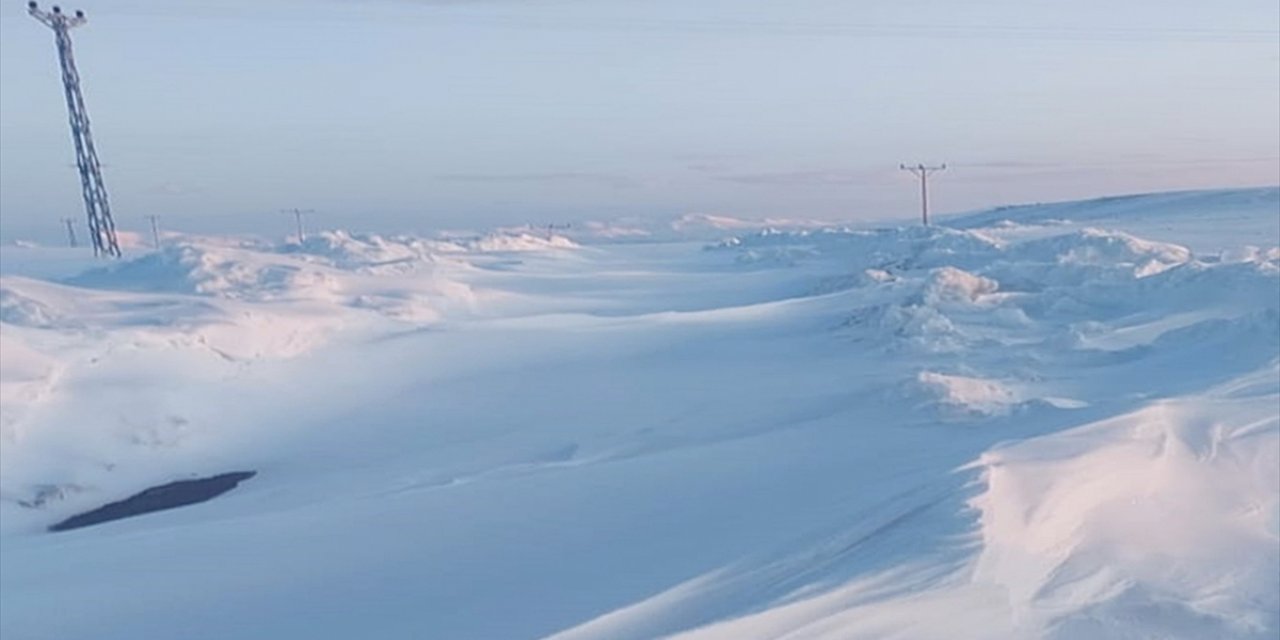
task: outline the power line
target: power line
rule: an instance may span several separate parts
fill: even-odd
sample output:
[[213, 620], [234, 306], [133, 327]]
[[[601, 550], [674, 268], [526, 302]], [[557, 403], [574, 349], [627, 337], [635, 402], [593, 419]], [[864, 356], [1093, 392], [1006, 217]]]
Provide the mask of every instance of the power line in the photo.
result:
[[914, 175], [920, 180], [921, 200], [922, 222], [924, 226], [929, 226], [928, 211], [928, 192], [927, 187], [929, 175], [946, 169], [946, 163], [936, 166], [927, 166], [923, 164], [918, 164], [914, 166], [908, 166], [904, 164], [900, 164], [900, 169], [908, 171]]
[[1275, 29], [1237, 28], [1136, 26], [1132, 27], [1099, 25], [1086, 27], [928, 23], [884, 23], [820, 22], [716, 19], [707, 20], [653, 19], [567, 21], [535, 18], [494, 16], [482, 18], [469, 17], [464, 21], [475, 24], [500, 27], [561, 30], [619, 30], [636, 32], [819, 37], [826, 36], [852, 36], [897, 39], [925, 38], [930, 39], [957, 39], [1101, 42], [1228, 42], [1271, 43], [1278, 34]]
[[268, 9], [266, 5], [229, 6], [225, 3], [184, 3], [178, 4], [118, 7], [116, 13], [163, 19], [208, 19], [327, 23], [348, 23], [353, 20], [368, 22], [429, 22], [434, 25], [467, 26], [530, 30], [577, 31], [615, 31], [662, 34], [834, 37], [852, 36], [893, 39], [949, 39], [1102, 42], [1174, 42], [1273, 43], [1280, 32], [1277, 28], [1232, 26], [1133, 24], [1049, 25], [1032, 23], [980, 24], [960, 22], [876, 22], [718, 18], [698, 19], [637, 17], [592, 18], [536, 17], [525, 15], [491, 15], [443, 14], [429, 9], [407, 14], [398, 11], [394, 16], [362, 7], [357, 10], [312, 11], [300, 15], [296, 12]]
[[28, 13], [54, 31], [71, 130], [77, 158], [77, 163], [88, 222], [89, 233], [95, 256], [119, 257], [121, 253], [116, 236], [115, 228], [101, 171], [101, 166], [91, 134], [89, 121], [74, 59], [69, 30], [87, 22], [84, 13], [78, 9], [73, 17], [69, 17], [56, 5], [49, 11], [40, 10], [36, 2], [28, 2]]

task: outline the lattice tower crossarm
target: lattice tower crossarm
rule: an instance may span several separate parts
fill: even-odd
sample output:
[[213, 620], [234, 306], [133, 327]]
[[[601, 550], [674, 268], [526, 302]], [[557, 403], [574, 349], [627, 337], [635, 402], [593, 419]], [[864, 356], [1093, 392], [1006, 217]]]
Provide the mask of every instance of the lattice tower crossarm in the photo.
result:
[[90, 238], [95, 255], [117, 257], [121, 255], [107, 193], [101, 172], [101, 166], [91, 134], [90, 126], [74, 58], [69, 30], [86, 22], [83, 12], [77, 10], [73, 16], [65, 15], [57, 5], [49, 11], [41, 10], [35, 2], [29, 2], [29, 14], [54, 31], [70, 124], [85, 205]]

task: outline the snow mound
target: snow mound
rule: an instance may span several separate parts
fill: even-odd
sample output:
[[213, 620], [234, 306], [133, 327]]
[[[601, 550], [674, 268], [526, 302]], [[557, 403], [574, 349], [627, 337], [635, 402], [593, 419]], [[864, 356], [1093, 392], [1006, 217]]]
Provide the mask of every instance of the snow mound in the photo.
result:
[[1120, 269], [1131, 269], [1135, 275], [1142, 276], [1153, 275], [1174, 266], [1188, 262], [1191, 258], [1191, 251], [1185, 247], [1174, 244], [1144, 240], [1123, 232], [1086, 228], [1078, 232], [1019, 243], [1010, 258], [1032, 262], [1054, 262], [1064, 265], [1103, 266]]
[[293, 243], [282, 247], [281, 252], [317, 257], [325, 264], [344, 270], [391, 271], [411, 268], [415, 262], [431, 262], [438, 254], [465, 251], [463, 247], [450, 242], [427, 240], [410, 236], [385, 237], [374, 234], [356, 234], [339, 230], [321, 232], [307, 236], [303, 244]]
[[15, 443], [20, 437], [19, 425], [31, 407], [37, 404], [49, 395], [63, 367], [57, 360], [30, 347], [11, 333], [5, 332], [0, 335], [3, 339], [3, 356], [0, 360], [0, 403], [5, 408], [0, 414], [0, 442]]
[[0, 285], [0, 322], [12, 325], [32, 327], [52, 327], [61, 324], [64, 316], [51, 305], [20, 292], [8, 284]]
[[580, 247], [577, 243], [561, 235], [537, 235], [530, 233], [493, 233], [468, 241], [464, 243], [468, 250], [481, 252], [530, 252], [573, 249]]
[[1008, 386], [998, 381], [958, 375], [949, 375], [931, 371], [924, 371], [918, 374], [916, 381], [926, 397], [948, 414], [963, 416], [967, 415], [988, 416], [1007, 415], [1022, 399]]
[[[436, 322], [444, 309], [469, 309], [476, 300], [472, 289], [443, 275], [451, 267], [439, 256], [463, 251], [457, 244], [413, 238], [326, 232], [313, 235], [303, 243], [275, 246], [249, 241], [217, 241], [209, 239], [189, 239], [172, 244], [159, 251], [120, 263], [94, 269], [66, 280], [66, 284], [100, 290], [200, 296], [257, 303], [302, 303], [333, 308], [347, 307], [372, 310], [386, 316], [413, 322]], [[37, 314], [36, 308], [15, 298], [11, 304], [14, 314]]]
[[1275, 543], [1280, 507], [1274, 487], [1280, 486], [1280, 421], [1271, 395], [1229, 404], [1215, 397], [1160, 402], [1127, 415], [989, 452], [979, 462], [988, 489], [971, 503], [980, 511], [982, 550], [972, 580], [1000, 585], [1008, 594], [1014, 617], [1039, 637], [1065, 638], [1163, 635], [1193, 637], [1264, 637], [1280, 623], [1280, 594], [1273, 588], [1280, 569], [1280, 548]]
[[264, 301], [306, 298], [331, 298], [337, 285], [329, 269], [279, 255], [240, 247], [220, 246], [184, 242], [171, 245], [159, 251], [117, 264], [99, 268], [69, 279], [68, 284], [85, 287], [112, 290], [193, 294], [245, 300]]
[[956, 230], [939, 227], [903, 227], [868, 231], [833, 228], [815, 230], [783, 231], [768, 229], [752, 234], [729, 238], [707, 247], [713, 251], [734, 251], [751, 255], [750, 262], [771, 261], [793, 262], [792, 258], [838, 254], [852, 262], [851, 266], [861, 269], [911, 269], [953, 266], [964, 268], [988, 261], [1000, 252], [1003, 245], [1000, 241], [979, 231]]
[[1000, 237], [1028, 237], [1070, 229], [1091, 227], [1120, 228], [1141, 237], [1182, 244], [1206, 255], [1254, 243], [1280, 235], [1280, 187], [1173, 192], [1120, 196], [1081, 201], [1012, 206], [942, 219], [949, 226], [968, 229], [981, 229]]
[[[718, 241], [729, 235], [759, 230], [780, 230], [819, 229], [833, 226], [830, 221], [799, 218], [785, 218], [745, 219], [723, 214], [689, 213], [674, 218], [666, 219], [647, 216], [627, 216], [604, 220], [580, 220], [554, 227], [556, 232], [578, 243], [591, 244], [645, 243], [691, 241]], [[509, 235], [521, 233], [545, 237], [546, 227], [525, 226], [498, 230]]]
[[937, 306], [951, 304], [972, 305], [977, 304], [998, 290], [999, 286], [995, 280], [947, 266], [932, 270], [924, 286], [924, 298], [927, 303]]
[[728, 232], [756, 229], [768, 232], [775, 232], [780, 229], [803, 229], [826, 228], [831, 226], [831, 222], [808, 219], [778, 218], [768, 218], [756, 220], [739, 218], [722, 214], [688, 213], [670, 222], [670, 227], [673, 231], [683, 234], [695, 234], [708, 231]]
[[1062, 224], [1067, 221], [1084, 222], [1125, 220], [1130, 222], [1157, 219], [1172, 223], [1191, 216], [1226, 218], [1238, 218], [1242, 213], [1251, 214], [1261, 211], [1271, 212], [1280, 210], [1280, 186], [1254, 188], [1219, 190], [1200, 190], [1115, 196], [1086, 200], [1055, 203], [1004, 206], [984, 211], [943, 218], [944, 224], [955, 227], [972, 228], [996, 226], [1002, 223], [1031, 224]]
[[653, 235], [652, 231], [640, 225], [630, 224], [625, 221], [593, 221], [584, 222], [580, 224], [580, 231], [574, 235], [605, 241], [632, 240], [639, 240], [649, 238]]
[[1249, 263], [1266, 263], [1280, 265], [1280, 247], [1264, 248], [1252, 245], [1246, 245], [1242, 247], [1227, 249], [1219, 252], [1218, 261], [1226, 263], [1244, 262]]
[[122, 250], [143, 250], [151, 248], [152, 242], [150, 235], [121, 229], [116, 229], [116, 235], [117, 243]]

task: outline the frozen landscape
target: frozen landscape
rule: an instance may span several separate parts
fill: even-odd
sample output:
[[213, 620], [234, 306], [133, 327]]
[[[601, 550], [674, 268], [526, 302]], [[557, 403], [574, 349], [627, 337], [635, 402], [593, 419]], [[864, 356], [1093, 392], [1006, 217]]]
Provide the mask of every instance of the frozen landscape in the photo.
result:
[[[634, 639], [1277, 638], [1280, 619], [1280, 188], [1167, 193], [1003, 208], [944, 219], [937, 226], [840, 227], [778, 219], [763, 225], [703, 215], [650, 226], [596, 222], [554, 232], [510, 229], [471, 236], [379, 236], [336, 230], [294, 241], [171, 234], [158, 252], [132, 242], [119, 262], [93, 261], [83, 252], [12, 243], [2, 249], [0, 395], [0, 637], [13, 640], [283, 638]], [[167, 482], [251, 470], [257, 474], [209, 502], [55, 533], [50, 525]]]

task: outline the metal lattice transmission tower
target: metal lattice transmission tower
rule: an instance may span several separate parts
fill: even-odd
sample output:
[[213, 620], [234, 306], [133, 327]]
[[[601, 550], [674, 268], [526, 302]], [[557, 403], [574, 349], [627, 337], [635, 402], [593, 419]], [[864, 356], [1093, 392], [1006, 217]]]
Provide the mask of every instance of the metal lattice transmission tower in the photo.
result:
[[928, 209], [928, 177], [933, 173], [944, 170], [947, 168], [945, 163], [937, 166], [927, 166], [923, 164], [919, 164], [915, 166], [900, 165], [900, 169], [908, 171], [917, 177], [920, 181], [922, 216], [922, 222], [924, 226], [929, 226]]
[[110, 210], [107, 193], [101, 173], [101, 167], [90, 131], [90, 124], [80, 86], [79, 75], [75, 65], [69, 30], [86, 23], [83, 11], [76, 11], [74, 16], [68, 16], [56, 5], [49, 11], [40, 10], [36, 2], [28, 2], [29, 14], [54, 31], [72, 134], [85, 205], [90, 238], [95, 255], [117, 257], [121, 255]]

